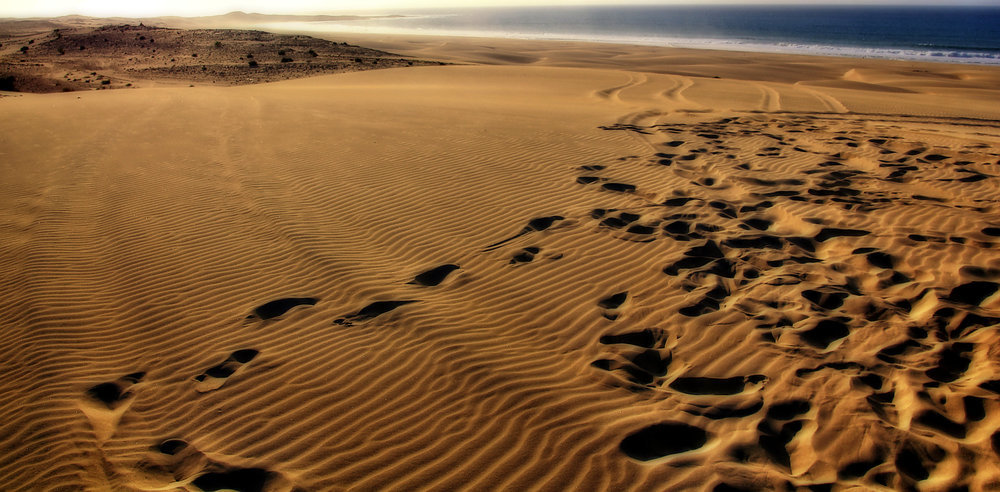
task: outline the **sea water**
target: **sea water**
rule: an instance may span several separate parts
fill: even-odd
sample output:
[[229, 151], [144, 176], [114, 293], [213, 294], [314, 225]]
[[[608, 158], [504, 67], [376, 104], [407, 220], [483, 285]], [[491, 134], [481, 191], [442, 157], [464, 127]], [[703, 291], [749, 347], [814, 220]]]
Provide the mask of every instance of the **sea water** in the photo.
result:
[[400, 16], [348, 21], [296, 23], [294, 28], [314, 31], [449, 35], [584, 41], [769, 52], [989, 64], [1000, 64], [1000, 7], [968, 6], [773, 6], [620, 6], [481, 8], [396, 11]]

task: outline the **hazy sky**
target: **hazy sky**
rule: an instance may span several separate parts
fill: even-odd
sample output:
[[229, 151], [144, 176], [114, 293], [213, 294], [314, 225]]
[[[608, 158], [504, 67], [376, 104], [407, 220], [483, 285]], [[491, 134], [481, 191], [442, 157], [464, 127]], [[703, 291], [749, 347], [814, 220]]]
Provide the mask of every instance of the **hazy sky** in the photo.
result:
[[756, 4], [763, 3], [820, 4], [929, 4], [946, 5], [967, 4], [1000, 6], [1000, 0], [964, 0], [960, 1], [924, 0], [768, 0], [635, 0], [624, 2], [610, 2], [606, 0], [381, 0], [370, 0], [362, 2], [355, 0], [39, 0], [0, 0], [0, 16], [10, 17], [51, 16], [78, 14], [97, 16], [141, 16], [174, 15], [191, 16], [221, 14], [236, 10], [265, 13], [332, 13], [362, 9], [408, 9], [435, 7], [451, 7], [536, 5], [625, 4]]

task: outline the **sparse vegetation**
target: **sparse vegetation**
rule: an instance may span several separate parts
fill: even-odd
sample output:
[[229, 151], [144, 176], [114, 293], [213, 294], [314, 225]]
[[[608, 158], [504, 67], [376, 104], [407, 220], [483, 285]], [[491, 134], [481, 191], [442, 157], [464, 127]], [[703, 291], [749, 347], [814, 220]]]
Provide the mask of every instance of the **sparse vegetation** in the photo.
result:
[[[15, 76], [18, 91], [41, 92], [57, 92], [61, 90], [107, 89], [128, 87], [122, 79], [173, 78], [188, 81], [228, 85], [266, 82], [319, 74], [390, 67], [425, 65], [433, 62], [410, 60], [376, 50], [299, 35], [292, 36], [256, 31], [209, 29], [188, 30], [127, 25], [110, 25], [97, 28], [68, 27], [53, 31], [29, 44], [31, 33], [22, 35], [24, 50], [7, 39], [7, 55], [0, 55], [0, 62], [14, 68], [1, 74]], [[107, 73], [100, 76], [86, 71], [98, 66], [107, 67]], [[161, 38], [160, 54], [152, 45], [153, 36]]]

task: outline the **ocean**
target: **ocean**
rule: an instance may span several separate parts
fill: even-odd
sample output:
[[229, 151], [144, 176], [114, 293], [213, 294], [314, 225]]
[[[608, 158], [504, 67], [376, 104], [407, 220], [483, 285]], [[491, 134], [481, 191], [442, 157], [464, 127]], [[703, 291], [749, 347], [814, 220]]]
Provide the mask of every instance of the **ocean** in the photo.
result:
[[395, 11], [403, 17], [377, 18], [358, 21], [295, 23], [294, 29], [326, 32], [354, 32], [449, 35], [585, 41], [715, 49], [985, 64], [1000, 64], [1000, 7], [835, 6], [577, 6], [556, 7], [481, 8]]

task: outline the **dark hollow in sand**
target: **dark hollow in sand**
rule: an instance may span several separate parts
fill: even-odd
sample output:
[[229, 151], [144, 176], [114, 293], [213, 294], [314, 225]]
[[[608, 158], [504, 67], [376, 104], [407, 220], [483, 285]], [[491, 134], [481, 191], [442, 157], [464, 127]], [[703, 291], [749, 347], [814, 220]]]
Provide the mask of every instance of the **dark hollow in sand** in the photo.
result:
[[641, 331], [621, 334], [617, 335], [605, 335], [600, 338], [600, 343], [605, 344], [625, 344], [648, 348], [652, 348], [655, 342], [655, 337], [651, 329], [646, 329]]
[[123, 397], [121, 389], [116, 383], [105, 382], [107, 383], [101, 383], [92, 387], [88, 390], [88, 394], [95, 399], [100, 401], [109, 406], [119, 400]]
[[261, 319], [265, 320], [280, 316], [284, 314], [291, 309], [300, 305], [314, 305], [318, 302], [318, 298], [283, 298], [266, 303], [258, 307], [254, 310], [254, 314]]
[[[741, 404], [723, 404], [709, 408], [699, 413], [693, 413], [706, 418], [714, 420], [719, 420], [733, 418], [741, 418], [753, 415], [760, 411], [763, 407], [763, 400], [759, 399], [754, 402]], [[686, 410], [689, 414], [693, 412]]]
[[813, 328], [799, 333], [799, 335], [805, 342], [814, 347], [821, 349], [825, 349], [835, 341], [848, 336], [850, 332], [846, 323], [840, 319], [826, 319], [821, 321]]
[[625, 193], [633, 192], [636, 190], [636, 186], [634, 185], [622, 183], [606, 183], [601, 186], [606, 190]]
[[672, 360], [672, 354], [668, 353], [666, 357], [661, 356], [659, 352], [655, 350], [649, 349], [638, 354], [631, 359], [632, 363], [639, 369], [651, 376], [656, 376], [660, 377], [665, 376]]
[[713, 258], [723, 258], [724, 254], [717, 244], [713, 241], [709, 240], [704, 245], [695, 247], [690, 249], [684, 253], [687, 256]]
[[352, 316], [353, 319], [361, 321], [374, 318], [385, 313], [393, 310], [399, 307], [411, 303], [420, 302], [416, 300], [402, 300], [400, 301], [376, 301], [366, 306]]
[[159, 444], [157, 448], [161, 453], [169, 455], [174, 455], [176, 454], [188, 446], [188, 443], [182, 440], [178, 439], [168, 439]]
[[419, 274], [415, 276], [413, 281], [409, 282], [412, 284], [418, 284], [424, 286], [437, 286], [452, 272], [460, 268], [458, 265], [452, 264], [445, 264]]
[[528, 224], [518, 233], [510, 237], [487, 246], [483, 251], [491, 251], [499, 247], [504, 244], [524, 235], [534, 231], [542, 231], [551, 227], [554, 223], [565, 219], [563, 216], [555, 215], [553, 216], [539, 217], [531, 219]]
[[617, 293], [612, 295], [599, 301], [598, 304], [601, 307], [605, 309], [615, 309], [622, 305], [626, 300], [628, 296], [628, 291]]
[[647, 461], [700, 448], [707, 442], [709, 435], [706, 431], [700, 428], [679, 422], [666, 422], [652, 425], [635, 432], [623, 439], [619, 447], [622, 452], [634, 459], [642, 461]]
[[260, 351], [253, 349], [243, 349], [233, 352], [230, 356], [230, 358], [235, 361], [241, 363], [246, 363], [250, 361], [258, 355]]
[[987, 298], [994, 294], [1000, 288], [1000, 284], [984, 281], [974, 281], [959, 286], [953, 289], [948, 297], [951, 301], [972, 305], [979, 305]]
[[260, 352], [254, 349], [242, 349], [234, 352], [222, 363], [208, 369], [201, 375], [195, 378], [199, 381], [203, 381], [205, 376], [222, 379], [227, 378], [233, 374], [238, 369], [239, 365], [249, 362], [255, 358]]
[[207, 473], [196, 478], [192, 483], [204, 491], [212, 491], [230, 489], [242, 492], [262, 492], [272, 473], [266, 469], [258, 468], [239, 468], [231, 470]]
[[815, 236], [815, 240], [819, 242], [824, 242], [832, 238], [841, 237], [857, 237], [869, 235], [870, 231], [852, 229], [834, 228], [824, 228]]
[[107, 382], [98, 384], [88, 389], [87, 394], [91, 397], [103, 403], [111, 409], [117, 402], [126, 398], [129, 393], [126, 389], [132, 385], [137, 383], [143, 379], [145, 372], [136, 372], [124, 376], [116, 382]]
[[795, 399], [776, 403], [770, 406], [766, 414], [767, 418], [778, 420], [791, 420], [799, 415], [807, 413], [811, 408], [810, 402], [806, 400]]
[[669, 384], [670, 388], [685, 394], [696, 395], [730, 395], [737, 394], [743, 391], [747, 380], [743, 377], [720, 378], [700, 377], [680, 377]]

